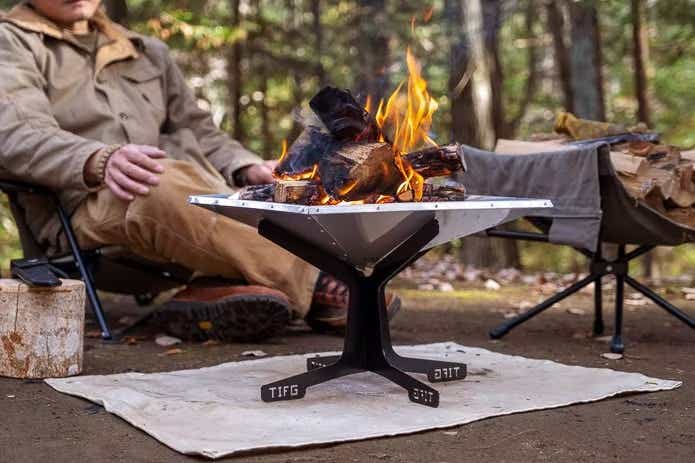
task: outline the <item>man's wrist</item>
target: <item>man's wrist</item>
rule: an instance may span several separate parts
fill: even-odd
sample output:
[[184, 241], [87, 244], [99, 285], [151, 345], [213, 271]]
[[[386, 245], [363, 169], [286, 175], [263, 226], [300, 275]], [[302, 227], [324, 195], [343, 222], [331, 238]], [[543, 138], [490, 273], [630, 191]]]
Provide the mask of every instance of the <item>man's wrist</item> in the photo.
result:
[[98, 151], [92, 155], [85, 165], [84, 178], [86, 185], [91, 188], [101, 186], [104, 182], [106, 171], [106, 166], [112, 154], [122, 147], [119, 145], [111, 145]]

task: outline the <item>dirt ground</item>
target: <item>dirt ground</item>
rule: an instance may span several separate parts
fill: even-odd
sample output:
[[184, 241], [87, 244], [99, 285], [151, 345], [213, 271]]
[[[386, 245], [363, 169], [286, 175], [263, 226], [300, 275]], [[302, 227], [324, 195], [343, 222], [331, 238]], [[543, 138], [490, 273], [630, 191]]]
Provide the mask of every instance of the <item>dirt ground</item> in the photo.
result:
[[[591, 325], [590, 295], [584, 294], [574, 297], [513, 332], [501, 342], [490, 341], [485, 334], [517, 303], [529, 297], [529, 289], [517, 287], [496, 292], [466, 291], [445, 294], [404, 291], [405, 308], [392, 325], [395, 344], [453, 341], [505, 353], [559, 361], [567, 364], [611, 368], [684, 381], [684, 386], [676, 391], [620, 397], [595, 403], [495, 418], [443, 431], [437, 431], [296, 451], [239, 457], [228, 460], [248, 462], [411, 462], [454, 463], [470, 461], [516, 462], [525, 461], [576, 462], [580, 461], [695, 462], [695, 332], [653, 306], [628, 307], [625, 317], [626, 358], [617, 361], [602, 358], [600, 354], [609, 351], [607, 342], [588, 337]], [[177, 454], [144, 433], [87, 401], [59, 394], [40, 381], [0, 380], [0, 462], [50, 461], [54, 463], [81, 461], [169, 462], [200, 460]], [[332, 336], [317, 336], [300, 327], [269, 343], [260, 345], [182, 345], [183, 354], [160, 356], [165, 349], [156, 345], [146, 329], [139, 332], [147, 338], [132, 344], [105, 344], [93, 338], [86, 341], [85, 374], [102, 374], [135, 371], [150, 372], [202, 367], [242, 359], [240, 352], [259, 348], [273, 355], [340, 349], [342, 339]], [[112, 319], [133, 311], [131, 304], [118, 301], [109, 303]], [[673, 298], [674, 302], [695, 314], [695, 303]], [[605, 314], [610, 331], [612, 312]]]

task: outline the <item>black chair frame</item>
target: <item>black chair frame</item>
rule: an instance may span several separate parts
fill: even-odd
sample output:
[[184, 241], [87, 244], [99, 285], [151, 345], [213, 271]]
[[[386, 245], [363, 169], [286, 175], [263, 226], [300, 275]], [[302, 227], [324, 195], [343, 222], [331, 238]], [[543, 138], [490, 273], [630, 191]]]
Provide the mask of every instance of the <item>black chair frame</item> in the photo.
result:
[[[630, 252], [626, 252], [626, 244], [618, 244], [618, 254], [616, 259], [605, 259], [602, 254], [602, 244], [600, 241], [596, 251], [592, 252], [584, 249], [573, 248], [578, 252], [590, 259], [589, 270], [589, 275], [523, 313], [502, 323], [489, 332], [491, 339], [499, 339], [503, 337], [513, 329], [550, 308], [555, 304], [576, 293], [589, 284], [594, 283], [594, 314], [593, 333], [597, 336], [604, 334], [602, 289], [603, 277], [614, 274], [616, 280], [614, 333], [612, 337], [610, 349], [614, 353], [624, 353], [624, 345], [622, 336], [624, 304], [624, 288], [626, 283], [634, 289], [652, 301], [658, 306], [691, 328], [695, 329], [695, 320], [683, 311], [660, 296], [650, 288], [631, 277], [629, 273], [629, 265], [631, 261], [652, 251], [657, 246], [653, 245], [640, 245]], [[490, 237], [541, 242], [549, 242], [549, 234], [542, 232], [531, 232], [513, 231], [498, 229], [490, 229], [485, 233]]]
[[[117, 332], [111, 329], [98, 293], [94, 275], [96, 270], [107, 256], [106, 248], [85, 251], [81, 249], [78, 243], [68, 214], [55, 193], [45, 188], [27, 183], [7, 180], [0, 180], [0, 190], [8, 196], [11, 205], [18, 205], [18, 194], [25, 194], [42, 196], [51, 202], [59, 219], [69, 247], [70, 254], [61, 256], [48, 258], [50, 264], [60, 269], [72, 278], [80, 278], [85, 284], [86, 295], [100, 329], [102, 340], [116, 340], [128, 330], [148, 318], [151, 312], [146, 314], [124, 329]], [[156, 264], [131, 260], [127, 260], [127, 263], [119, 260], [119, 264], [138, 270], [159, 279], [166, 280], [171, 288], [191, 283], [191, 272], [171, 270]], [[134, 297], [139, 305], [146, 305], [152, 302], [157, 295], [149, 292], [135, 292]], [[20, 231], [20, 237], [25, 233], [18, 224]], [[27, 251], [23, 239], [23, 246], [26, 257]], [[15, 212], [15, 221], [19, 220]]]

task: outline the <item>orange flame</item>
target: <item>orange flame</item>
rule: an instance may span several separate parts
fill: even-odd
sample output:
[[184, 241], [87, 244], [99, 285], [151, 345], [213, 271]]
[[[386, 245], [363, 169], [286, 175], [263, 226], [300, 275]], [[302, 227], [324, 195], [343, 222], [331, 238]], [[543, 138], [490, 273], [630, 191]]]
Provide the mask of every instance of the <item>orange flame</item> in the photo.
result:
[[278, 160], [278, 162], [282, 162], [285, 158], [287, 156], [288, 150], [288, 143], [287, 139], [283, 139], [282, 144], [282, 151], [280, 156]]
[[[420, 64], [408, 47], [406, 57], [409, 74], [407, 82], [402, 82], [390, 96], [385, 105], [382, 99], [379, 105], [375, 118], [378, 126], [383, 130], [387, 127], [393, 132], [392, 140], [393, 150], [396, 155], [395, 162], [404, 179], [404, 183], [399, 188], [399, 193], [412, 190], [416, 201], [422, 200], [424, 179], [402, 160], [402, 155], [412, 151], [425, 143], [438, 146], [428, 135], [434, 114], [438, 107], [437, 102], [432, 98], [427, 89], [427, 81], [422, 77]], [[407, 97], [401, 94], [403, 87], [407, 85]]]

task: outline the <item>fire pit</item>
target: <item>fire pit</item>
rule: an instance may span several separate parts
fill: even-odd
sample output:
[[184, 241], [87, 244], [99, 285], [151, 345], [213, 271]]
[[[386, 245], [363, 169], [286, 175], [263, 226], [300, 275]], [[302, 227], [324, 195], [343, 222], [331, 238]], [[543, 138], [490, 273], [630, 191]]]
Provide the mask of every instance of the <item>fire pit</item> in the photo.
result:
[[261, 386], [261, 399], [267, 402], [299, 399], [304, 397], [307, 388], [340, 377], [366, 371], [377, 373], [404, 388], [412, 402], [432, 407], [439, 406], [439, 393], [433, 388], [410, 376], [404, 372], [426, 374], [429, 382], [443, 382], [463, 379], [466, 375], [466, 365], [452, 362], [401, 357], [393, 350], [386, 311], [384, 289], [387, 283], [403, 269], [433, 247], [533, 213], [537, 209], [552, 207], [550, 201], [540, 200], [471, 196], [465, 201], [315, 206], [242, 200], [226, 195], [191, 196], [190, 202], [257, 228], [259, 234], [322, 270], [344, 281], [350, 288], [350, 300], [347, 330], [342, 355], [335, 357], [318, 357], [307, 360], [308, 372]]

